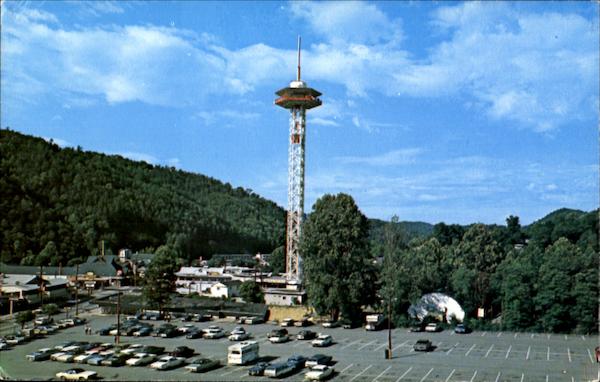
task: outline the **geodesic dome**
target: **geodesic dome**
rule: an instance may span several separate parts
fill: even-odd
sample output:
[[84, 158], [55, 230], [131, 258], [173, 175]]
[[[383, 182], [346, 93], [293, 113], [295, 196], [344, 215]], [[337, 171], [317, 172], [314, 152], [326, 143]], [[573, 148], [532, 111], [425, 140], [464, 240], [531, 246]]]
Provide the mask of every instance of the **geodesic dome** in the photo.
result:
[[441, 293], [431, 293], [422, 296], [418, 303], [410, 306], [408, 310], [409, 315], [417, 318], [421, 321], [428, 315], [445, 315], [446, 322], [450, 322], [452, 315], [457, 321], [461, 322], [464, 320], [465, 314], [459, 303], [451, 297]]

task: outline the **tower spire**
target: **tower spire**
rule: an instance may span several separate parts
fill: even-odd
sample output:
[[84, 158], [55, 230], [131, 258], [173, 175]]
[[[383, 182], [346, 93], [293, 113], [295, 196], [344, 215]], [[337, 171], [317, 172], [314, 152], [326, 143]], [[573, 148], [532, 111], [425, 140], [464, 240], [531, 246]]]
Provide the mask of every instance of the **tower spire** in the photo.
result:
[[301, 79], [301, 37], [299, 34], [298, 39], [298, 58], [297, 77], [297, 81], [300, 81]]

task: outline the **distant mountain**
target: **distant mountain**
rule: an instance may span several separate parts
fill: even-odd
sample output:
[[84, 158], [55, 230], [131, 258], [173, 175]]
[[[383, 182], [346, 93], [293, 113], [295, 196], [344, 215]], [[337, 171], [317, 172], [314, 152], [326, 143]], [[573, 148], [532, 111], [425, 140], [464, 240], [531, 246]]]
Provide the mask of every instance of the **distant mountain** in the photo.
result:
[[596, 238], [599, 231], [598, 220], [599, 222], [599, 209], [588, 212], [571, 209], [563, 208], [552, 212], [542, 218], [523, 228], [523, 230], [530, 239], [538, 242], [544, 247], [552, 243], [563, 236], [573, 243], [597, 245]]
[[240, 187], [235, 188], [216, 179], [171, 168], [132, 161], [116, 155], [111, 156], [83, 151], [79, 148], [62, 148], [50, 142], [1, 128], [0, 133], [0, 262], [34, 265], [47, 260], [51, 265], [68, 264], [98, 252], [100, 239], [115, 251], [121, 248], [141, 250], [167, 243], [192, 259], [208, 257], [214, 253], [268, 252], [284, 242], [285, 211], [276, 204]]
[[[405, 234], [408, 242], [411, 238], [421, 237], [429, 237], [433, 232], [433, 225], [425, 222], [419, 222], [401, 221], [397, 223], [401, 231]], [[392, 222], [388, 222], [377, 219], [369, 219], [370, 229], [370, 239], [383, 244], [384, 227]]]

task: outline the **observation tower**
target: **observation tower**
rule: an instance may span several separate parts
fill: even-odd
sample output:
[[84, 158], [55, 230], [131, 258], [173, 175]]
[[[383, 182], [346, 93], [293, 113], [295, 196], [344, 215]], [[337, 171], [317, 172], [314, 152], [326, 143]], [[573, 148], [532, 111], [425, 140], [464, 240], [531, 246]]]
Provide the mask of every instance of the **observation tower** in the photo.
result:
[[299, 251], [299, 243], [304, 211], [305, 150], [306, 110], [320, 106], [322, 103], [319, 97], [321, 93], [307, 86], [306, 82], [301, 80], [301, 38], [298, 37], [298, 57], [297, 76], [296, 80], [290, 82], [289, 86], [276, 92], [279, 97], [273, 102], [277, 105], [290, 110], [290, 119], [289, 128], [290, 134], [288, 174], [288, 206], [286, 226], [286, 273], [288, 281], [293, 284], [302, 284], [302, 261]]

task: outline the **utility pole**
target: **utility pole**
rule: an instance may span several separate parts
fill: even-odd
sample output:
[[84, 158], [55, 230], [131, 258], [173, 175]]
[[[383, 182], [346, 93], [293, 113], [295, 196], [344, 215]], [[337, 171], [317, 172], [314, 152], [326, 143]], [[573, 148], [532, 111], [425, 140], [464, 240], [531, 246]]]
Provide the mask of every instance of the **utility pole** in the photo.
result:
[[40, 307], [43, 308], [43, 299], [44, 291], [43, 274], [43, 265], [40, 265], [40, 279], [39, 284], [40, 284], [39, 288], [40, 298]]
[[76, 318], [78, 315], [78, 278], [79, 268], [79, 264], [76, 265], [75, 285], [75, 298], [76, 302], [75, 313]]
[[387, 360], [388, 359], [392, 359], [392, 345], [391, 326], [391, 321], [392, 317], [391, 312], [391, 298], [388, 298], [388, 351], [386, 355]]
[[115, 339], [116, 344], [119, 344], [120, 342], [120, 312], [121, 298], [120, 299], [121, 293], [122, 292], [118, 291], [117, 296], [117, 333]]

